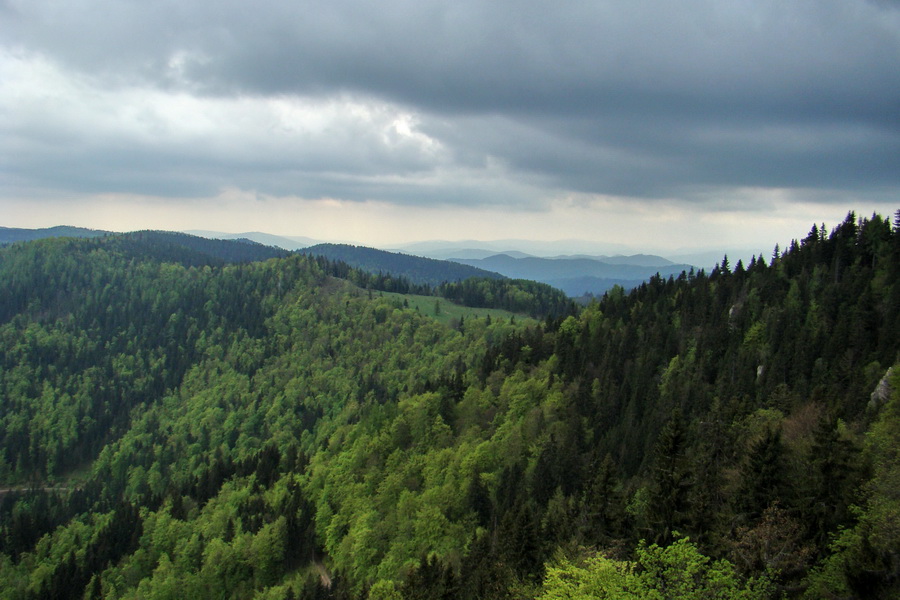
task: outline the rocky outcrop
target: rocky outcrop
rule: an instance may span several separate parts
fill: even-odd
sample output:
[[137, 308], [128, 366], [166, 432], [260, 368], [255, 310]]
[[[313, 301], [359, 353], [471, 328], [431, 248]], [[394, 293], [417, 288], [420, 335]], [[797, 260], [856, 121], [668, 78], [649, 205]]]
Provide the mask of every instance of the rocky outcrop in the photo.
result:
[[877, 411], [887, 402], [893, 392], [893, 388], [890, 381], [894, 370], [892, 366], [886, 373], [884, 377], [880, 380], [871, 394], [868, 409], [872, 411]]

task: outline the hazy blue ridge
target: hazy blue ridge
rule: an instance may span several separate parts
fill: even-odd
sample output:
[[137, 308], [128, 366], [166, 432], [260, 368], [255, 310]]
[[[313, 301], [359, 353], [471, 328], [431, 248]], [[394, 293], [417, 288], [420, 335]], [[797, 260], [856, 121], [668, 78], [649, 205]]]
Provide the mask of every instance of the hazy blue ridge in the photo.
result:
[[184, 233], [206, 238], [225, 240], [246, 239], [268, 246], [273, 246], [289, 250], [297, 250], [321, 243], [321, 241], [303, 236], [282, 236], [261, 232], [228, 233], [204, 230], [189, 230], [182, 232]]
[[497, 272], [512, 278], [528, 279], [548, 284], [563, 290], [569, 296], [580, 296], [586, 293], [600, 295], [615, 285], [621, 285], [629, 289], [637, 286], [657, 274], [666, 277], [690, 270], [692, 266], [687, 264], [649, 265], [634, 264], [643, 260], [648, 262], [666, 260], [659, 257], [614, 257], [620, 260], [616, 263], [610, 263], [591, 258], [541, 258], [535, 257], [515, 258], [506, 254], [501, 254], [481, 259], [452, 259], [456, 262]]

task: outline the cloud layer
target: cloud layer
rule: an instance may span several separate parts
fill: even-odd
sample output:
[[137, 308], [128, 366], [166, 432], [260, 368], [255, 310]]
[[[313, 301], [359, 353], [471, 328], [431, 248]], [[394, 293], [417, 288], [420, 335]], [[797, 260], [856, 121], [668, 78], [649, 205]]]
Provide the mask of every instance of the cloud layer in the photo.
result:
[[259, 1], [5, 0], [0, 3], [0, 191], [6, 199], [113, 193], [208, 199], [226, 189], [240, 189], [274, 197], [326, 198], [428, 206], [507, 206], [512, 209], [543, 210], [563, 198], [631, 198], [635, 202], [663, 201], [746, 211], [747, 189], [772, 190], [809, 201], [895, 203], [900, 185], [900, 3], [883, 1], [835, 0], [760, 2], [688, 0], [682, 3], [579, 1], [556, 3], [525, 1], [336, 0], [328, 3], [278, 0]]

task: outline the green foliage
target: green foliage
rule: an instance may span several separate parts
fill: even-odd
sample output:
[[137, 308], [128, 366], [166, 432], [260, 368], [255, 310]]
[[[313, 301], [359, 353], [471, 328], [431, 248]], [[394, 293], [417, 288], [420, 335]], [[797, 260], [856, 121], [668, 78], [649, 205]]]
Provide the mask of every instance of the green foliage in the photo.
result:
[[866, 442], [866, 453], [872, 464], [873, 476], [863, 488], [863, 504], [856, 509], [857, 521], [854, 526], [840, 531], [832, 543], [832, 553], [814, 573], [806, 597], [813, 598], [896, 598], [900, 592], [900, 368], [895, 366], [889, 383], [893, 392], [872, 427]]
[[770, 581], [765, 577], [743, 581], [736, 573], [732, 564], [725, 560], [712, 561], [701, 553], [687, 538], [680, 538], [667, 547], [640, 544], [636, 551], [636, 561], [620, 561], [598, 554], [593, 554], [576, 561], [562, 558], [548, 568], [539, 600], [586, 600], [590, 599], [641, 600], [670, 599], [674, 600], [743, 599], [748, 600], [770, 598]]
[[494, 273], [456, 263], [386, 252], [369, 248], [342, 245], [324, 244], [306, 249], [302, 252], [315, 256], [316, 265], [326, 273], [349, 281], [361, 288], [396, 294], [430, 295], [444, 298], [456, 304], [473, 308], [494, 309], [511, 313], [522, 313], [538, 318], [568, 314], [575, 311], [575, 304], [561, 291], [545, 284], [526, 280], [511, 280]]
[[[342, 244], [319, 244], [301, 250], [305, 254], [325, 257], [331, 261], [344, 263], [355, 268], [383, 278], [390, 278], [402, 285], [399, 280], [405, 280], [410, 286], [436, 286], [444, 282], [455, 282], [475, 277], [480, 278], [502, 279], [501, 275], [489, 271], [450, 261], [439, 260], [365, 247]], [[384, 280], [379, 284], [375, 284], [376, 289], [384, 289], [391, 284]]]
[[369, 589], [368, 596], [368, 600], [402, 600], [403, 597], [392, 580], [379, 580]]
[[[359, 598], [366, 597], [504, 598], [598, 594], [659, 596], [662, 582], [678, 597], [758, 597], [769, 591], [814, 597], [892, 597], [897, 579], [898, 401], [869, 395], [900, 350], [900, 233], [878, 217], [844, 222], [829, 235], [819, 229], [772, 260], [651, 281], [627, 295], [619, 289], [575, 315], [545, 288], [520, 282], [476, 280], [443, 286], [436, 296], [414, 297], [374, 290], [403, 283], [304, 255], [238, 265], [156, 235], [88, 240], [47, 240], [0, 249], [0, 489], [0, 540], [0, 597], [100, 597]], [[451, 303], [459, 295], [468, 303], [550, 314], [543, 322]], [[678, 530], [691, 536], [668, 545]], [[439, 299], [442, 322], [431, 318]]]
[[542, 283], [519, 279], [514, 280], [472, 277], [461, 281], [446, 281], [436, 288], [436, 294], [466, 306], [481, 308], [497, 308], [516, 313], [524, 313], [537, 317], [566, 315], [575, 311], [575, 305], [561, 291]]
[[437, 300], [432, 296], [392, 293], [386, 292], [378, 295], [388, 300], [397, 308], [406, 308], [416, 311], [421, 315], [434, 317], [438, 322], [456, 329], [464, 326], [467, 321], [471, 323], [471, 319], [485, 319], [489, 317], [493, 320], [509, 321], [511, 319], [527, 320], [527, 316], [521, 313], [515, 313], [505, 310], [493, 308], [476, 308], [454, 303], [445, 299]]

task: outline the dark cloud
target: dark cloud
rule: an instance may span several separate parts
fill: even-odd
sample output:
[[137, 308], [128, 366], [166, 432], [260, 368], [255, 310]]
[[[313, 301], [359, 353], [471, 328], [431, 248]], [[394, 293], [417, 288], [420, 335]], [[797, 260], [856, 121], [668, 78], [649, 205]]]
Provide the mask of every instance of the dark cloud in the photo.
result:
[[[259, 165], [232, 152], [187, 154], [167, 146], [148, 146], [118, 155], [123, 165], [150, 165], [164, 170], [175, 183], [200, 194], [224, 181], [269, 191], [419, 201], [476, 202], [497, 192], [496, 187], [448, 186], [378, 181], [377, 174], [408, 176], [444, 169], [478, 169], [495, 160], [512, 177], [551, 190], [648, 197], [688, 196], [698, 189], [745, 186], [861, 190], [900, 187], [900, 11], [896, 2], [849, 0], [739, 2], [695, 0], [682, 3], [581, 1], [552, 4], [530, 0], [457, 1], [363, 0], [237, 2], [83, 0], [71, 3], [11, 0], [1, 3], [2, 31], [11, 47], [38, 53], [108, 86], [142, 85], [213, 98], [346, 95], [395, 104], [420, 116], [418, 127], [443, 146], [441, 157], [417, 157], [416, 149], [389, 148], [361, 128], [335, 128], [332, 136], [314, 137], [315, 147], [262, 148]], [[100, 146], [95, 157], [100, 163], [110, 147]], [[97, 188], [111, 185], [106, 174], [97, 180]], [[281, 150], [290, 150], [294, 159], [276, 158]], [[130, 182], [124, 168], [120, 185]]]

